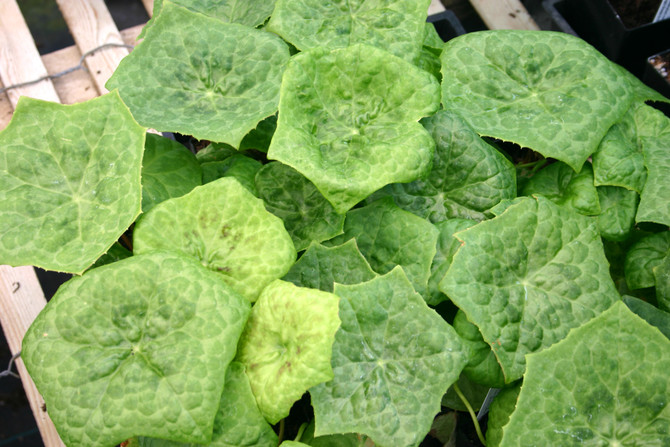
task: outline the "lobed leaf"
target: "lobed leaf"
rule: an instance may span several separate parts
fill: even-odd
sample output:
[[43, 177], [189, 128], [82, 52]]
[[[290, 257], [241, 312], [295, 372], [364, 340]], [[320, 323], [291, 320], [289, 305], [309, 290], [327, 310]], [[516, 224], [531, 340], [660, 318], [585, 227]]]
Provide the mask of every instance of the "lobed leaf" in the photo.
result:
[[639, 198], [637, 192], [614, 186], [599, 186], [597, 188], [599, 201], [602, 211], [598, 218], [598, 229], [604, 239], [615, 241], [621, 241], [625, 240], [630, 236], [635, 220], [635, 215], [637, 211], [637, 206]]
[[623, 296], [622, 299], [629, 309], [651, 325], [659, 329], [666, 337], [670, 339], [670, 313], [660, 309], [638, 298], [630, 296]]
[[649, 287], [653, 287], [655, 284], [653, 269], [663, 262], [664, 259], [670, 257], [670, 231], [664, 231], [664, 232], [648, 235], [642, 238], [630, 247], [626, 255], [624, 267], [627, 286], [632, 290]]
[[666, 192], [670, 189], [670, 157], [668, 157], [668, 148], [670, 148], [670, 119], [661, 112], [648, 106], [639, 108], [640, 119], [643, 126], [638, 135], [641, 140], [642, 150], [644, 157], [644, 162], [647, 169], [647, 180], [640, 194], [640, 201], [636, 218], [636, 222], [656, 222], [667, 226], [670, 225], [670, 200]]
[[255, 180], [255, 176], [262, 166], [260, 162], [245, 155], [237, 153], [228, 157], [221, 161], [201, 162], [202, 174], [202, 184], [209, 183], [223, 177], [232, 177], [236, 179], [250, 192], [254, 195], [258, 196]]
[[484, 385], [490, 388], [502, 388], [505, 384], [505, 378], [500, 365], [491, 347], [483, 338], [481, 333], [477, 326], [469, 321], [463, 311], [459, 309], [457, 312], [453, 322], [454, 329], [458, 334], [463, 342], [470, 350], [470, 354], [468, 362], [463, 371], [463, 375], [476, 384]]
[[137, 124], [116, 91], [84, 103], [66, 106], [24, 97], [20, 99], [10, 124], [0, 134], [0, 263], [14, 265], [33, 265], [47, 269], [80, 274], [104, 254], [139, 215], [141, 199], [140, 176], [145, 130]]
[[225, 371], [235, 354], [238, 340], [249, 312], [249, 303], [196, 261], [174, 253], [156, 252], [126, 259], [91, 271], [64, 284], [30, 327], [23, 341], [22, 358], [49, 408], [49, 413], [63, 440], [68, 446], [110, 446], [138, 435], [201, 443], [210, 442], [215, 417], [224, 383]]

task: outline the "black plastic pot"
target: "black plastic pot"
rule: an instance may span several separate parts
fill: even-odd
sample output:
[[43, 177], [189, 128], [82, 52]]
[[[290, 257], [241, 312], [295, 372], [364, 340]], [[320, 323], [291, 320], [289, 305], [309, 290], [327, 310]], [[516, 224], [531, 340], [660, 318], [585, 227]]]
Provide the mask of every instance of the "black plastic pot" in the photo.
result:
[[626, 68], [638, 77], [642, 77], [644, 71], [647, 58], [666, 49], [670, 46], [670, 19], [663, 20], [655, 23], [650, 23], [633, 28], [627, 28], [618, 15], [607, 0], [543, 0], [543, 6], [553, 20], [552, 29], [576, 35], [590, 43], [610, 59]]
[[428, 17], [426, 20], [434, 25], [438, 34], [444, 42], [466, 33], [465, 29], [453, 11], [449, 10], [446, 10], [440, 13], [434, 14]]

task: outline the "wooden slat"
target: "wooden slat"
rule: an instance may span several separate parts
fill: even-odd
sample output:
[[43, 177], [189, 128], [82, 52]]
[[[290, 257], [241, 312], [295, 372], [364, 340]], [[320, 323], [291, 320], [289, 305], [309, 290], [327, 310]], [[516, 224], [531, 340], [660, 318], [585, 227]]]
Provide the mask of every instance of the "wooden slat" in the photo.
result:
[[432, 0], [430, 5], [428, 9], [428, 15], [431, 15], [439, 13], [445, 11], [446, 9], [440, 0]]
[[[46, 75], [47, 71], [40, 58], [31, 34], [15, 0], [0, 0], [0, 81], [7, 86], [21, 83], [39, 78]], [[11, 104], [15, 107], [19, 97], [23, 95], [50, 101], [58, 102], [59, 98], [52, 84], [48, 79], [36, 84], [6, 91]]]
[[470, 2], [489, 29], [519, 29], [538, 30], [540, 29], [519, 0], [470, 0]]
[[[56, 0], [76, 44], [82, 54], [108, 43], [123, 44], [122, 38], [103, 0]], [[94, 83], [99, 94], [103, 94], [108, 92], [104, 85], [120, 62], [128, 53], [128, 49], [120, 47], [116, 48], [107, 48], [103, 51], [99, 51], [86, 58], [85, 62]]]
[[154, 0], [142, 0], [142, 2], [149, 16], [151, 17], [153, 12]]
[[[0, 93], [0, 130], [4, 129], [10, 121], [13, 114], [13, 108], [6, 93]], [[0, 88], [4, 87], [3, 86], [2, 82], [0, 82]]]

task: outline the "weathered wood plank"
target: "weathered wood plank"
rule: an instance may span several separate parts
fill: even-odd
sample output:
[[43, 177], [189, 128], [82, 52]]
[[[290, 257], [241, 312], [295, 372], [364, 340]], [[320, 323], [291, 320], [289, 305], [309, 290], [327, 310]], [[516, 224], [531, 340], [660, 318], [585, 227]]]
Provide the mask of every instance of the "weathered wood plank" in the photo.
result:
[[[0, 79], [4, 85], [8, 86], [34, 80], [46, 75], [47, 71], [43, 64], [31, 34], [15, 0], [1, 0], [0, 5]], [[50, 80], [45, 80], [38, 83], [6, 91], [10, 103], [15, 107], [20, 96], [27, 96], [57, 102], [59, 98]]]
[[521, 2], [520, 0], [470, 0], [470, 2], [488, 28], [491, 29], [517, 29], [538, 30], [540, 29]]
[[142, 2], [147, 12], [150, 17], [152, 16], [154, 4], [154, 0], [142, 0]]
[[439, 13], [445, 11], [446, 9], [440, 0], [432, 0], [430, 5], [429, 6], [428, 11], [428, 15], [431, 15]]

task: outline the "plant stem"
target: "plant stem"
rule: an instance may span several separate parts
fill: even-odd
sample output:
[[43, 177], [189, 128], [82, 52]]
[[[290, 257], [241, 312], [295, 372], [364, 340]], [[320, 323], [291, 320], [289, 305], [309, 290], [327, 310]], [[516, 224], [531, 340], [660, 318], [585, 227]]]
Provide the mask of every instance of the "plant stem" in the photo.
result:
[[282, 419], [279, 424], [279, 429], [278, 438], [279, 444], [281, 444], [283, 440], [285, 432], [285, 419]]
[[457, 383], [453, 383], [453, 388], [456, 393], [466, 407], [470, 415], [472, 420], [478, 437], [481, 443], [486, 447], [486, 441], [484, 436], [482, 433], [481, 428], [478, 421], [473, 409], [471, 405], [458, 386]]
[[307, 421], [300, 426], [294, 441], [299, 442], [304, 432], [308, 425]]

